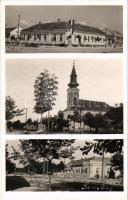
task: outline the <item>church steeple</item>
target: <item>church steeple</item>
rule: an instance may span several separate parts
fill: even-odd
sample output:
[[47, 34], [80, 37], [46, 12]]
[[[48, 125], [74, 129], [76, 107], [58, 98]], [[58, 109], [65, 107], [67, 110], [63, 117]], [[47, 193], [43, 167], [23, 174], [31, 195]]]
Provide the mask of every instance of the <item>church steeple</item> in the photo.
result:
[[73, 66], [72, 71], [70, 77], [70, 83], [68, 85], [69, 87], [67, 91], [67, 107], [68, 109], [72, 108], [73, 105], [74, 107], [74, 100], [77, 101], [79, 100], [79, 90], [78, 88], [79, 84], [77, 82], [77, 76], [75, 68], [75, 65], [73, 61]]
[[79, 84], [77, 82], [77, 76], [75, 68], [75, 64], [73, 61], [73, 66], [72, 71], [70, 77], [70, 83], [67, 85], [71, 88], [73, 88], [79, 86]]

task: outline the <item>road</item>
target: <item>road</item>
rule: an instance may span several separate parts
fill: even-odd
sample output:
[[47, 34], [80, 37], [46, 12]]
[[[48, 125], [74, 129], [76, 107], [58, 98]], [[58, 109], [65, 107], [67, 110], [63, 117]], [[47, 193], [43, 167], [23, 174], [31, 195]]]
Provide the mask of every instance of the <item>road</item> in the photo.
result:
[[46, 46], [36, 47], [24, 47], [14, 46], [16, 47], [12, 46], [7, 46], [6, 48], [6, 52], [9, 53], [121, 53], [123, 52], [123, 48], [119, 47], [115, 48], [111, 47], [102, 48], [104, 47], [50, 47]]
[[[95, 185], [98, 184], [102, 184], [101, 180], [99, 179], [94, 179], [96, 178], [91, 179], [86, 177], [82, 175], [78, 176], [80, 175], [73, 176], [75, 175], [66, 175], [62, 174], [64, 175], [52, 175], [51, 178], [51, 182], [52, 186], [59, 187], [64, 191], [64, 189], [68, 190], [68, 188], [62, 188], [66, 186], [64, 185], [69, 185], [71, 187], [73, 186], [71, 185], [76, 183], [76, 184], [80, 183], [85, 184], [91, 183]], [[48, 191], [49, 185], [49, 176], [47, 175], [36, 175], [31, 176], [27, 175], [22, 176], [25, 178], [28, 183], [32, 186], [29, 187], [21, 188], [14, 190], [17, 191]], [[117, 186], [116, 180], [105, 179], [104, 182], [106, 184], [112, 185], [113, 186]], [[122, 186], [122, 185], [118, 183], [118, 186]], [[80, 189], [79, 190], [80, 192]]]

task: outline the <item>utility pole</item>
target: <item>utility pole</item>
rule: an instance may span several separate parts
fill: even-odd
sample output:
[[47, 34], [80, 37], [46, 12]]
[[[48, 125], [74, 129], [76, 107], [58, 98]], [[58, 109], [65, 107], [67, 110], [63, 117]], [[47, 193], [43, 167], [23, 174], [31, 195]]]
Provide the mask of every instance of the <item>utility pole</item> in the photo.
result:
[[103, 148], [102, 157], [102, 165], [101, 176], [101, 180], [103, 180], [104, 176], [104, 150]]
[[48, 123], [47, 132], [49, 132], [49, 131], [50, 125], [49, 127], [50, 123], [50, 118], [49, 120], [50, 116], [50, 110], [48, 110]]
[[25, 117], [25, 124], [27, 122], [27, 118], [28, 108], [26, 108]]
[[20, 25], [20, 15], [18, 15], [18, 40], [20, 36], [20, 29], [19, 31]]

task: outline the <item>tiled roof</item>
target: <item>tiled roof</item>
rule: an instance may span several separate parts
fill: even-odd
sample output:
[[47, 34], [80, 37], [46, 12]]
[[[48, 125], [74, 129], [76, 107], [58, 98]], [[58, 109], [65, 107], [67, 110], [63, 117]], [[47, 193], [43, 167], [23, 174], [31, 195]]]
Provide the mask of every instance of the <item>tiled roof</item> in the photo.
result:
[[[70, 167], [76, 167], [83, 166], [83, 162], [102, 162], [102, 157], [95, 157], [94, 155], [94, 157], [82, 159], [76, 160], [74, 160], [67, 164], [69, 165], [70, 163]], [[106, 157], [104, 157], [104, 163], [108, 164], [112, 163], [110, 161], [110, 158]]]
[[5, 31], [7, 33], [9, 33], [18, 27], [8, 27], [10, 28], [6, 28]]
[[[47, 31], [45, 30], [49, 31], [60, 30], [66, 30], [64, 31], [71, 29], [71, 24], [67, 21], [60, 21], [58, 22], [53, 22], [39, 23], [33, 26], [27, 28], [23, 30], [22, 29], [22, 33], [27, 32], [36, 32], [34, 31], [38, 32]], [[104, 32], [97, 28], [84, 25], [76, 23], [74, 23], [74, 27], [73, 29], [75, 30], [84, 32], [89, 33], [94, 33], [102, 35], [104, 35]]]
[[97, 101], [87, 100], [79, 99], [79, 103], [80, 109], [84, 110], [99, 111], [99, 112], [102, 111], [100, 112], [104, 111], [108, 111], [110, 108], [110, 106], [104, 102]]
[[50, 31], [58, 29], [58, 30], [61, 29], [66, 29], [64, 30], [70, 29], [70, 24], [68, 22], [62, 21], [60, 22], [54, 22], [40, 23], [37, 24], [28, 28], [22, 30], [22, 32], [41, 31], [46, 30]]
[[88, 26], [81, 24], [76, 24], [75, 22], [74, 26], [74, 30], [78, 30], [88, 33], [96, 33], [102, 35], [104, 35], [104, 32], [99, 29], [94, 27]]
[[81, 159], [77, 160], [71, 161], [71, 167], [80, 166], [84, 165], [83, 164], [84, 159]]
[[123, 36], [120, 32], [115, 30], [111, 30], [107, 28], [106, 28], [102, 30], [106, 35], [112, 35]]

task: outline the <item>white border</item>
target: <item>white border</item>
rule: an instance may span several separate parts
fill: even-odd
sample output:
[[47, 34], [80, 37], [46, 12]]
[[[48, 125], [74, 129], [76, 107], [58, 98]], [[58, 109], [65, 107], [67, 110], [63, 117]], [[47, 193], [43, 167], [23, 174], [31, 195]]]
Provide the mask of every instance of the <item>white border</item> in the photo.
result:
[[[1, 17], [1, 46], [2, 44], [1, 53], [1, 58], [0, 56], [1, 62], [0, 78], [1, 84], [0, 82], [0, 87], [1, 99], [0, 97], [1, 104], [0, 108], [1, 118], [1, 128], [0, 126], [1, 133], [2, 153], [1, 158], [2, 156], [2, 200], [15, 200], [20, 198], [26, 199], [26, 198], [34, 200], [36, 198], [39, 200], [45, 199], [60, 200], [70, 199], [77, 200], [81, 198], [84, 199], [90, 200], [94, 199], [101, 200], [105, 199], [106, 200], [114, 198], [117, 200], [123, 200], [127, 199], [127, 182], [128, 178], [127, 169], [127, 157], [128, 159], [127, 150], [127, 144], [128, 146], [127, 139], [128, 139], [127, 134], [127, 51], [127, 8], [127, 1], [125, 0], [83, 0], [78, 1], [74, 0], [56, 0], [58, 1], [52, 0], [14, 0], [1, 0], [1, 13], [0, 11]], [[91, 58], [93, 57], [98, 58], [102, 57], [108, 58], [112, 57], [114, 58], [119, 57], [123, 59], [123, 83], [124, 87], [123, 88], [124, 110], [124, 134], [122, 135], [116, 134], [118, 135], [98, 135], [100, 134], [94, 135], [58, 135], [5, 135], [5, 103], [4, 99], [5, 95], [5, 59], [17, 59], [22, 58], [26, 59], [33, 58], [31, 59], [52, 58], [58, 58], [59, 55], [59, 58]], [[48, 138], [55, 139], [63, 138], [62, 139], [102, 139], [124, 139], [124, 181], [125, 185], [124, 192], [49, 192], [5, 192], [5, 143], [6, 139], [14, 140], [19, 139], [44, 139]], [[70, 54], [68, 53], [64, 54], [46, 54], [48, 53], [40, 54], [5, 54], [5, 40], [4, 36], [5, 30], [4, 31], [5, 23], [5, 5], [123, 5], [124, 13], [123, 11], [124, 24], [123, 28], [124, 36], [124, 54], [117, 53], [99, 54], [101, 53]]]

